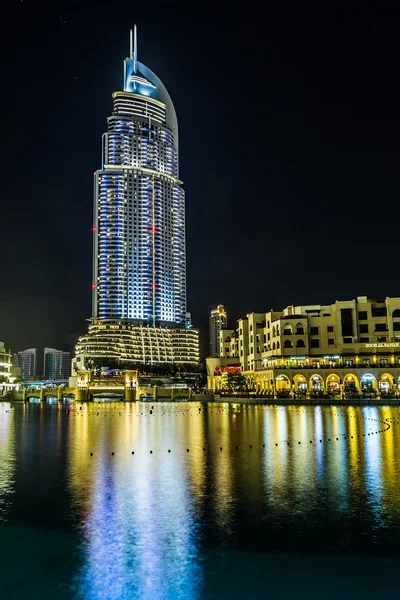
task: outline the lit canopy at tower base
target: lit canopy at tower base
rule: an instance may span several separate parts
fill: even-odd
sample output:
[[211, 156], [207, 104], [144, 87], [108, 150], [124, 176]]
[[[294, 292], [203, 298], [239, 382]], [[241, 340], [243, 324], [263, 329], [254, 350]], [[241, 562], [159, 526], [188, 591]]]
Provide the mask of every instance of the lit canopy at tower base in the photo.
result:
[[154, 365], [158, 364], [197, 365], [200, 359], [199, 350], [199, 334], [197, 329], [174, 329], [148, 326], [144, 325], [138, 326], [135, 322], [130, 323], [124, 320], [115, 320], [93, 319], [87, 334], [80, 338], [76, 347], [76, 356], [73, 362], [73, 371], [86, 368], [91, 368], [104, 359], [109, 359], [120, 362], [122, 368], [126, 365], [133, 364]]

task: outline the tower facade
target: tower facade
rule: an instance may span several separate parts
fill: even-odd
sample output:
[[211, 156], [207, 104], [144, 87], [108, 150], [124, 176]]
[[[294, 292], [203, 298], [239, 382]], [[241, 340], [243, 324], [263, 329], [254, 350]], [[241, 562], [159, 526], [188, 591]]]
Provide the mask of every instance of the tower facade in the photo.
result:
[[60, 380], [67, 379], [71, 373], [71, 357], [69, 352], [46, 347], [44, 350], [44, 359], [43, 361], [45, 378], [52, 380]]
[[113, 93], [113, 113], [107, 120], [107, 132], [103, 135], [102, 168], [95, 173], [94, 198], [94, 255], [93, 316], [102, 319], [127, 319], [154, 326], [185, 327], [186, 306], [185, 207], [185, 200], [178, 169], [178, 126], [174, 107], [166, 88], [153, 72], [137, 60], [136, 26], [133, 37], [131, 32], [131, 56], [124, 61], [124, 90]]
[[107, 122], [107, 131], [103, 134], [102, 155], [102, 168], [95, 173], [94, 184], [93, 263], [93, 309], [88, 334], [79, 339], [73, 364], [74, 371], [109, 358], [120, 363], [184, 363], [195, 364], [199, 362], [199, 346], [198, 331], [192, 328], [186, 306], [185, 196], [179, 176], [178, 127], [174, 106], [164, 85], [152, 71], [137, 60], [137, 26], [131, 33], [130, 54], [124, 62], [123, 90], [113, 93], [113, 111]]
[[209, 352], [210, 357], [220, 357], [220, 330], [226, 328], [227, 324], [227, 316], [223, 305], [218, 305], [217, 308], [212, 310], [210, 314], [209, 321]]
[[22, 380], [27, 380], [31, 377], [37, 375], [37, 348], [31, 348], [23, 351], [19, 351], [17, 354], [17, 366], [21, 368], [21, 376]]

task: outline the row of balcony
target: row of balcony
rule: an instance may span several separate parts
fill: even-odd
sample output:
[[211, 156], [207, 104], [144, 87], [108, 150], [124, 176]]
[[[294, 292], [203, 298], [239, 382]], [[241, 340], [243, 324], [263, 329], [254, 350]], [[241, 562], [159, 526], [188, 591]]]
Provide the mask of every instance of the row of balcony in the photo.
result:
[[396, 362], [398, 363], [382, 362], [376, 363], [366, 362], [355, 364], [341, 364], [337, 363], [327, 364], [315, 363], [311, 365], [307, 364], [289, 365], [262, 365], [255, 370], [303, 370], [310, 369], [308, 370], [323, 369], [354, 369], [377, 368], [400, 368], [400, 361]]

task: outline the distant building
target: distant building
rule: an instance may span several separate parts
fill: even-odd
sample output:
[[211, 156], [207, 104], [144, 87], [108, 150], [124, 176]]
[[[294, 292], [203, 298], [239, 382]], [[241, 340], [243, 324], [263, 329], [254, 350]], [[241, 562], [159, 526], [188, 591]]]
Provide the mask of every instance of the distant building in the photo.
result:
[[13, 365], [20, 367], [21, 371], [21, 379], [24, 381], [28, 380], [32, 377], [36, 376], [37, 360], [37, 348], [31, 348], [26, 350], [18, 352], [17, 355], [17, 361], [18, 365]]
[[71, 356], [70, 352], [49, 348], [44, 348], [44, 374], [46, 379], [55, 380], [68, 379], [71, 374]]
[[218, 305], [217, 308], [211, 311], [209, 319], [209, 353], [210, 357], [220, 357], [220, 330], [226, 328], [227, 320], [227, 316], [223, 305]]

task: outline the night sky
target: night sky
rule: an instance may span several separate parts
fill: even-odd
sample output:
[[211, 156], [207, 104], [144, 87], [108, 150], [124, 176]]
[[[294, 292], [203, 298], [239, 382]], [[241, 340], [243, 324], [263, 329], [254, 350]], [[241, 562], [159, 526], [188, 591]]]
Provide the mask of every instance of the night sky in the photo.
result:
[[285, 2], [265, 3], [262, 15], [254, 4], [242, 4], [238, 13], [231, 2], [216, 10], [216, 3], [107, 3], [59, 2], [15, 1], [3, 4], [1, 47], [1, 220], [0, 339], [15, 351], [28, 347], [59, 346], [68, 343], [70, 335], [87, 331], [86, 319], [91, 316], [93, 171], [101, 167], [101, 137], [112, 109], [112, 93], [122, 87], [123, 61], [129, 51], [129, 27], [138, 23], [138, 57], [163, 80], [175, 104], [180, 128], [180, 173], [186, 193], [188, 305], [195, 326], [201, 329], [203, 350], [207, 344], [208, 313], [217, 303], [225, 304], [231, 323], [247, 312], [280, 309], [289, 304], [332, 302], [367, 295], [378, 300], [399, 295], [398, 262], [400, 202], [400, 12], [378, 14], [368, 2], [333, 13], [301, 12]]

